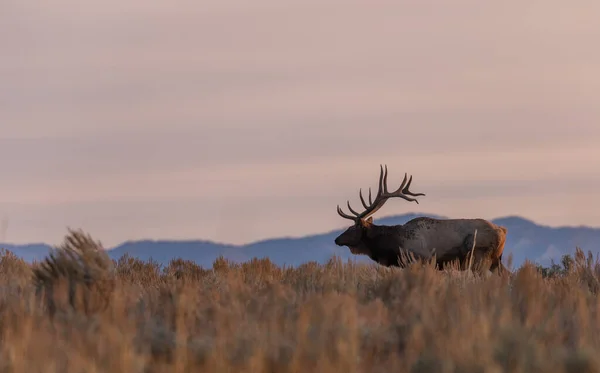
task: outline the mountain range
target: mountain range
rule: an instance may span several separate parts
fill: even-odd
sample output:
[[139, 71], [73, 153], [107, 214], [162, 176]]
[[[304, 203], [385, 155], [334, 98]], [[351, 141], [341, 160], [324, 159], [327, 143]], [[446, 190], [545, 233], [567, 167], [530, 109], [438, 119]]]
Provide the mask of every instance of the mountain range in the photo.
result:
[[[339, 247], [334, 244], [334, 239], [342, 230], [333, 231], [300, 237], [285, 237], [263, 240], [243, 245], [237, 245], [200, 240], [146, 240], [128, 241], [107, 250], [111, 258], [117, 259], [126, 254], [144, 260], [152, 259], [166, 266], [171, 259], [179, 258], [191, 260], [204, 267], [211, 267], [214, 260], [221, 256], [236, 262], [246, 261], [255, 257], [261, 258], [267, 257], [279, 265], [297, 265], [309, 261], [325, 262], [335, 254], [345, 260], [350, 258], [359, 262], [370, 262], [369, 257], [352, 255], [346, 247]], [[600, 249], [600, 228], [584, 227], [553, 227], [540, 225], [518, 216], [509, 216], [491, 220], [495, 223], [507, 228], [508, 232], [503, 259], [504, 263], [512, 253], [512, 267], [517, 268], [527, 259], [536, 263], [547, 266], [553, 260], [558, 263], [563, 254], [572, 254], [578, 246], [585, 252], [590, 251], [595, 255]], [[0, 247], [10, 251], [28, 262], [43, 260], [53, 246], [43, 243], [18, 245], [12, 244], [0, 244]], [[403, 224], [411, 219], [422, 215], [411, 213], [378, 219], [377, 224], [386, 225]], [[441, 216], [427, 215], [431, 217], [445, 218]]]

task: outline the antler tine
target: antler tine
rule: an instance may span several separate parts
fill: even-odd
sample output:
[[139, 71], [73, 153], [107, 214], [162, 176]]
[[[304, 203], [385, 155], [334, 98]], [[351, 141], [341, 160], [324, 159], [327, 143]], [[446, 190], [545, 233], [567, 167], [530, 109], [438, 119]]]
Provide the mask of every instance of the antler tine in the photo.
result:
[[387, 182], [388, 172], [387, 165], [380, 164], [379, 188], [374, 200], [373, 201], [371, 189], [369, 187], [369, 204], [367, 204], [362, 194], [362, 188], [359, 189], [359, 196], [362, 204], [365, 209], [362, 213], [356, 212], [351, 206], [349, 201], [347, 201], [347, 206], [351, 213], [355, 215], [354, 217], [343, 212], [339, 206], [337, 207], [338, 213], [342, 217], [356, 221], [361, 220], [373, 214], [381, 208], [390, 197], [399, 197], [409, 201], [419, 203], [416, 199], [408, 197], [407, 195], [416, 196], [426, 195], [423, 193], [413, 193], [409, 191], [409, 187], [412, 181], [412, 176], [407, 180], [407, 173], [405, 173], [403, 181], [398, 189], [391, 193], [388, 191]]
[[371, 189], [369, 186], [369, 205], [366, 204], [362, 196], [361, 191], [359, 191], [359, 196], [365, 210], [362, 214], [356, 215], [362, 218], [370, 216], [380, 208], [382, 198], [385, 193], [386, 186], [387, 172], [387, 165], [384, 166], [380, 164], [380, 172], [378, 190], [377, 194], [373, 202]]
[[[359, 189], [359, 196], [362, 204], [365, 209], [368, 209], [369, 207], [364, 200], [363, 196], [362, 195], [362, 189], [363, 188]], [[371, 193], [369, 188], [369, 198]], [[371, 200], [370, 203], [372, 203]]]
[[423, 193], [414, 193], [408, 190], [412, 181], [412, 175], [411, 175], [407, 184], [402, 190], [402, 193], [407, 195], [416, 196], [425, 196], [425, 194]]
[[380, 165], [380, 172], [378, 190], [377, 194], [374, 201], [372, 200], [371, 195], [371, 188], [369, 188], [369, 206], [365, 206], [366, 209], [360, 217], [365, 218], [373, 214], [379, 210], [384, 204], [386, 199], [385, 195], [387, 194], [387, 176], [388, 174], [387, 169], [387, 165]]
[[415, 202], [418, 204], [420, 203], [414, 198], [407, 197], [407, 195], [415, 196], [426, 195], [422, 193], [415, 194], [409, 191], [408, 189], [412, 180], [412, 174], [407, 184], [407, 174], [406, 172], [403, 181], [398, 189], [391, 193], [386, 193], [386, 199], [392, 197], [399, 197], [404, 199], [410, 202]]
[[[400, 193], [398, 192], [403, 191], [403, 187], [404, 189], [407, 181], [407, 173], [405, 173], [403, 180], [401, 184], [398, 189], [396, 189], [392, 194], [391, 192], [392, 196], [394, 194]], [[412, 180], [412, 175], [411, 178]]]
[[[383, 192], [384, 194], [388, 194], [387, 185], [387, 175], [388, 177], [387, 165], [385, 165], [385, 174], [383, 175]], [[381, 190], [382, 181], [381, 177], [380, 178], [380, 188]]]
[[358, 217], [359, 215], [360, 217], [360, 213], [358, 213], [354, 210], [351, 207], [349, 201], [347, 201], [347, 204], [348, 208], [354, 215]]
[[387, 165], [380, 165], [379, 188], [377, 194], [373, 202], [370, 197], [370, 206], [368, 210], [364, 212], [364, 217], [370, 216], [376, 212], [384, 205], [388, 198], [392, 196], [388, 191], [387, 186], [387, 182], [388, 172]]
[[337, 209], [337, 211], [340, 216], [344, 218], [352, 220], [356, 220], [356, 217], [351, 216], [343, 212], [343, 211], [338, 204]]

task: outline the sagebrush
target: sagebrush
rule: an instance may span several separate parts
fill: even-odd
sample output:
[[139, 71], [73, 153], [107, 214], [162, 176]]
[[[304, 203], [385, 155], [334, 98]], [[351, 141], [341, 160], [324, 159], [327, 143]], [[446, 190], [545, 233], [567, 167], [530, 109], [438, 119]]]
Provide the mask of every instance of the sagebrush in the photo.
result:
[[325, 266], [312, 262], [296, 267], [278, 267], [265, 258], [238, 264], [219, 258], [211, 268], [202, 268], [186, 260], [174, 260], [165, 268], [151, 261], [145, 262], [126, 256], [111, 262], [99, 243], [79, 231], [72, 231], [52, 255], [41, 263], [28, 264], [9, 252], [3, 252], [0, 261], [0, 372], [348, 372], [600, 372], [600, 303], [598, 298], [600, 271], [598, 260], [579, 250], [566, 267], [549, 275], [529, 262], [514, 271], [511, 277], [486, 276], [466, 271], [438, 271], [429, 263], [416, 263], [407, 269], [387, 268], [375, 264], [361, 265], [332, 258]]

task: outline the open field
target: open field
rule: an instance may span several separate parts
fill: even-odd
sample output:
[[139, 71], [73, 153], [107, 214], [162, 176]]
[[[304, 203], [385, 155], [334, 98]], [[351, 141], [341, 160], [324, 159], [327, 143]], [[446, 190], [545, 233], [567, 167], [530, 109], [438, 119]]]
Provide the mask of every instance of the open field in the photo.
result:
[[600, 372], [600, 302], [597, 294], [600, 287], [600, 264], [579, 250], [570, 264], [550, 277], [529, 263], [515, 270], [510, 278], [451, 271], [439, 272], [427, 264], [416, 264], [404, 270], [340, 262], [334, 258], [325, 266], [310, 263], [296, 268], [280, 268], [263, 259], [236, 266], [218, 259], [210, 269], [203, 269], [190, 262], [174, 261], [167, 268], [125, 257], [114, 263], [95, 249], [97, 245], [88, 237], [72, 231], [54, 258], [31, 266], [7, 252], [0, 257], [0, 372], [274, 372], [580, 372]]

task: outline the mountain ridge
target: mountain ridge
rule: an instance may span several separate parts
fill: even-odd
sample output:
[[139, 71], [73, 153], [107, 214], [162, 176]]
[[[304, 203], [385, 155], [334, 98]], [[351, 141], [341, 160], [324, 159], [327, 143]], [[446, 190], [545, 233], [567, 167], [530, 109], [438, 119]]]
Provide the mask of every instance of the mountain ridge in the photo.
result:
[[[152, 259], [164, 265], [175, 258], [192, 260], [204, 267], [210, 267], [217, 257], [222, 256], [236, 262], [245, 261], [255, 257], [268, 257], [278, 265], [296, 265], [312, 260], [323, 263], [333, 255], [339, 255], [343, 260], [351, 259], [361, 262], [370, 262], [369, 257], [352, 255], [347, 248], [335, 246], [333, 239], [346, 228], [345, 227], [324, 232], [297, 236], [290, 235], [256, 240], [245, 244], [232, 244], [203, 239], [150, 239], [128, 240], [106, 250], [111, 258], [116, 259], [125, 254], [144, 260]], [[583, 225], [577, 226], [551, 226], [537, 223], [532, 220], [516, 215], [509, 215], [489, 220], [495, 223], [507, 227], [508, 233], [504, 259], [513, 254], [513, 266], [519, 266], [527, 259], [547, 266], [551, 260], [558, 261], [562, 255], [573, 253], [576, 246], [586, 251], [598, 252], [600, 248], [600, 228]], [[51, 249], [52, 245], [41, 243], [19, 244], [0, 243], [0, 247], [10, 251], [27, 261], [42, 260]], [[387, 216], [377, 219], [377, 223], [383, 225], [403, 224], [416, 217], [423, 216], [445, 219], [448, 217], [437, 215], [413, 213]]]

